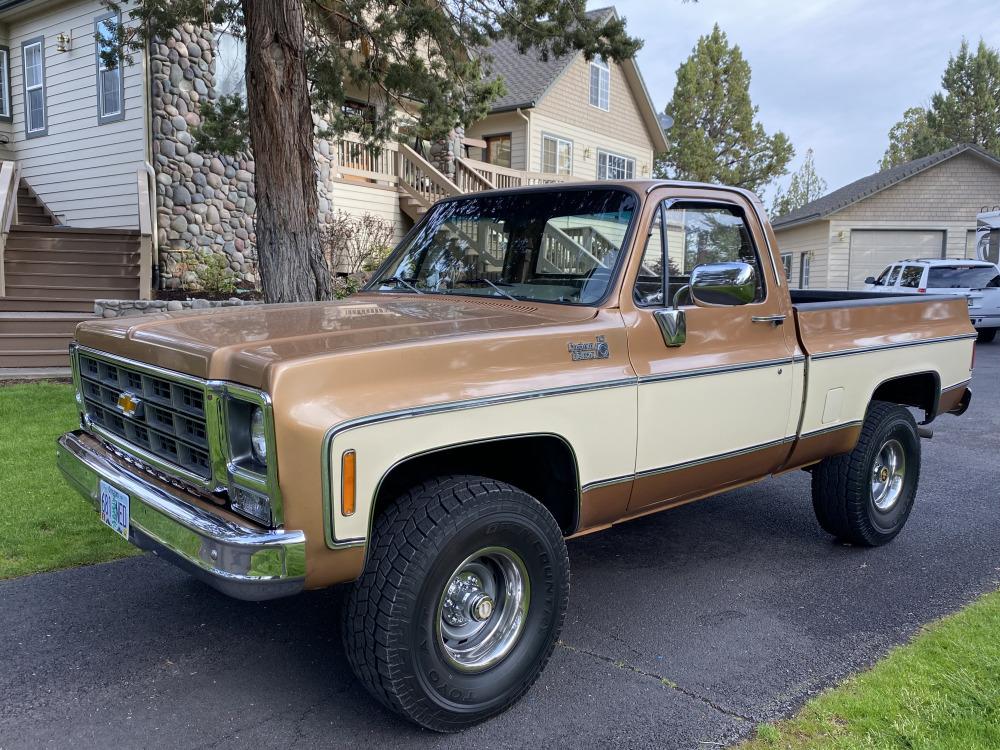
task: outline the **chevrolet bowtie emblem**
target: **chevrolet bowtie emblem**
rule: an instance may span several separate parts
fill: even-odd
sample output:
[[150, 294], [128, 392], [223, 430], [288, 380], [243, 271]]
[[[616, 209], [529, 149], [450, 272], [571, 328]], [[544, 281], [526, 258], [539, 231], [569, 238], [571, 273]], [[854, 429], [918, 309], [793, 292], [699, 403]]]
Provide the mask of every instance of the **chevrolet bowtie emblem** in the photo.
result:
[[132, 417], [141, 416], [142, 401], [136, 396], [127, 392], [123, 392], [118, 396], [117, 403], [117, 408], [122, 414], [128, 417]]

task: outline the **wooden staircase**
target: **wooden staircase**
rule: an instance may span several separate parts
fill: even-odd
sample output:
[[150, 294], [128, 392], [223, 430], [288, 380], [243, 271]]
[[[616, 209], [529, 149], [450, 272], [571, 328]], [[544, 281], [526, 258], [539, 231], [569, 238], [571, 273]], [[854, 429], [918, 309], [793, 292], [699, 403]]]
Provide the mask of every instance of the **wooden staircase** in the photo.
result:
[[17, 197], [17, 211], [18, 223], [22, 225], [41, 226], [55, 226], [61, 223], [25, 180], [21, 179], [18, 186]]
[[[40, 202], [43, 210], [30, 212], [25, 218], [40, 223], [19, 223], [11, 226], [4, 253], [6, 296], [0, 298], [0, 368], [68, 367], [67, 349], [77, 323], [93, 317], [94, 300], [103, 298], [134, 299], [139, 298], [139, 231], [73, 228], [41, 223], [45, 215], [51, 216]], [[18, 192], [18, 217], [20, 221], [22, 193]]]

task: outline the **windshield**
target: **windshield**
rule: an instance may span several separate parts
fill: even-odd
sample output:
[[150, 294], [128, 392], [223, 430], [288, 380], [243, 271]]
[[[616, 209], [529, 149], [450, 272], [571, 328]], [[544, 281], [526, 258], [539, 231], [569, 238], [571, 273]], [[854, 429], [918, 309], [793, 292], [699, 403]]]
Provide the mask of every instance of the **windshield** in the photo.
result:
[[975, 289], [1000, 286], [1000, 275], [996, 267], [988, 266], [977, 267], [961, 266], [936, 266], [929, 269], [927, 285], [928, 288], [970, 288]]
[[367, 288], [371, 290], [415, 293], [439, 293], [499, 297], [533, 301], [576, 304], [594, 304], [604, 298], [617, 267], [631, 221], [639, 202], [633, 194], [617, 188], [570, 189], [479, 196], [447, 201], [434, 207], [417, 232], [396, 250]]

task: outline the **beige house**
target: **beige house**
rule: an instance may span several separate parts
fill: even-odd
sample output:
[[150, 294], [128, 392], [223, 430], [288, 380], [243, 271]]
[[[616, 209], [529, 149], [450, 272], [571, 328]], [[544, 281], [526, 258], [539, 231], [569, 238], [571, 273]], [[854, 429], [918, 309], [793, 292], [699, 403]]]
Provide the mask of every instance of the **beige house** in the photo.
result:
[[961, 145], [860, 179], [772, 221], [791, 285], [800, 287], [854, 289], [863, 288], [865, 278], [877, 274], [892, 262], [907, 258], [975, 258], [976, 214], [1000, 202], [1000, 160], [974, 145]]
[[[634, 59], [615, 64], [598, 58], [588, 62], [581, 52], [544, 61], [532, 54], [520, 55], [512, 41], [501, 41], [488, 48], [494, 73], [504, 80], [508, 92], [494, 103], [489, 117], [467, 129], [466, 136], [485, 141], [485, 148], [469, 147], [469, 156], [498, 166], [583, 179], [622, 179], [650, 177], [655, 154], [668, 149], [656, 112]], [[617, 14], [613, 7], [589, 12], [594, 18]]]

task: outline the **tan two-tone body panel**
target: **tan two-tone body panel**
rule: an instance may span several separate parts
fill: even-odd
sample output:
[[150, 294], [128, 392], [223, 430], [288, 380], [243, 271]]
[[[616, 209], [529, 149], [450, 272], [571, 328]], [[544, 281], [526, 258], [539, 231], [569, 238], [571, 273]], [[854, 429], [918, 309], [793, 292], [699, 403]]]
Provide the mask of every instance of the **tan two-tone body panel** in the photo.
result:
[[[941, 385], [940, 409], [962, 397], [973, 346], [967, 314], [951, 301], [850, 308], [793, 306], [778, 267], [778, 254], [759, 204], [743, 192], [696, 186], [633, 183], [630, 187], [643, 199], [624, 265], [604, 303], [594, 308], [441, 295], [365, 294], [337, 303], [275, 306], [86, 324], [77, 335], [86, 346], [201, 377], [237, 382], [268, 391], [273, 404], [278, 475], [284, 503], [284, 527], [305, 532], [308, 588], [354, 579], [362, 570], [376, 492], [389, 471], [409, 458], [454, 446], [529, 435], [554, 435], [570, 446], [577, 467], [579, 534], [814, 462], [854, 447], [869, 399], [880, 383], [902, 374], [933, 371]], [[767, 295], [763, 303], [736, 308], [688, 308], [688, 341], [683, 347], [666, 349], [650, 310], [632, 304], [632, 289], [651, 215], [660, 200], [671, 197], [730, 201], [745, 210], [761, 257]], [[340, 458], [351, 449], [357, 457], [357, 507], [350, 515], [341, 511]], [[607, 358], [573, 360], [569, 344], [595, 344], [600, 336], [607, 345]], [[761, 324], [751, 318], [784, 315], [784, 325]]]

